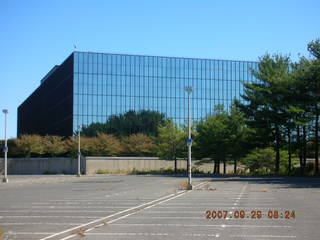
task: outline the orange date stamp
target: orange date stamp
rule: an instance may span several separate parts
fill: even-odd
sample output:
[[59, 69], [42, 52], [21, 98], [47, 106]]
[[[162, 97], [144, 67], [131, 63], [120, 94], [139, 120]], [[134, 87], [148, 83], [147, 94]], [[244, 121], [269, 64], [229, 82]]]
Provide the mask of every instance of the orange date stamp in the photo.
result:
[[205, 212], [205, 218], [208, 219], [260, 219], [264, 218], [271, 219], [295, 219], [296, 215], [294, 210], [269, 210], [266, 212], [264, 212], [260, 210], [229, 210], [208, 210], [206, 211]]

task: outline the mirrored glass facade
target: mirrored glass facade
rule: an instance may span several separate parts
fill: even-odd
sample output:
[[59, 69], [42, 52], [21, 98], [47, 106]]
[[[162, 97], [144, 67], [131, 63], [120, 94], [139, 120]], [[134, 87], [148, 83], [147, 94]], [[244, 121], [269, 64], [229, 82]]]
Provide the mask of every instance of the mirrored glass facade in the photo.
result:
[[73, 125], [75, 129], [78, 124], [87, 125], [93, 122], [105, 122], [109, 115], [123, 113], [129, 110], [138, 110], [145, 109], [158, 111], [164, 113], [178, 123], [184, 123], [187, 113], [187, 100], [188, 96], [185, 87], [193, 86], [192, 99], [192, 116], [195, 120], [199, 120], [212, 112], [215, 104], [223, 104], [228, 108], [234, 99], [240, 99], [240, 95], [243, 91], [243, 82], [250, 82], [256, 80], [250, 73], [250, 68], [257, 69], [257, 62], [185, 58], [130, 55], [96, 53], [74, 52], [74, 112]]
[[[228, 108], [234, 99], [239, 99], [243, 91], [243, 82], [250, 82], [255, 81], [249, 69], [257, 69], [257, 62], [222, 60], [170, 57], [148, 56], [83, 52], [74, 52], [60, 66], [56, 66], [43, 80], [39, 88], [18, 108], [18, 134], [23, 133], [58, 134], [67, 136], [72, 135], [79, 125], [88, 125], [93, 122], [105, 122], [110, 115], [123, 113], [129, 110], [153, 110], [165, 113], [168, 118], [172, 118], [176, 123], [184, 123], [187, 116], [187, 101], [188, 95], [184, 87], [189, 86], [193, 87], [192, 97], [192, 118], [198, 120], [213, 112], [214, 105], [221, 104]], [[38, 114], [31, 114], [34, 110]]]

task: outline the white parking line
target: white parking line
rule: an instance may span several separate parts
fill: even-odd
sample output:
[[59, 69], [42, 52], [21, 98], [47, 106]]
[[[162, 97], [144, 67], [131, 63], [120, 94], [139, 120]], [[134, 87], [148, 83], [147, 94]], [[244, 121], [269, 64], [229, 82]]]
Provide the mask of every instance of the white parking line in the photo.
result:
[[[192, 206], [192, 203], [188, 204], [182, 203], [180, 204], [176, 203], [172, 204], [171, 203], [169, 204], [164, 205], [167, 206]], [[222, 203], [218, 204], [220, 203], [209, 202], [212, 204], [222, 206], [228, 206], [228, 204], [226, 203]], [[208, 203], [198, 203], [195, 205], [200, 206], [208, 206]], [[274, 206], [278, 204], [273, 203], [265, 203], [267, 204], [263, 204], [263, 205]], [[255, 203], [251, 204], [250, 202], [250, 207], [251, 205], [258, 206], [262, 205], [261, 202], [259, 203]], [[232, 201], [229, 205], [230, 207], [230, 204], [239, 205], [237, 202], [233, 202], [232, 204]], [[244, 204], [248, 204], [249, 203], [244, 203]], [[236, 203], [238, 204], [233, 204]], [[243, 204], [239, 204], [242, 205], [243, 205]]]
[[54, 234], [54, 232], [14, 232], [14, 235], [45, 235]]
[[25, 223], [1, 223], [2, 226], [20, 225], [39, 225], [37, 226], [46, 225], [60, 225], [77, 226], [81, 224], [82, 223], [53, 223], [37, 222], [27, 222]]
[[219, 237], [220, 235], [219, 233], [211, 234], [183, 234], [165, 233], [126, 233], [116, 233], [112, 232], [114, 233], [85, 233], [85, 235], [92, 236], [178, 236], [197, 237]]
[[112, 224], [115, 226], [150, 226], [169, 227], [212, 227], [231, 228], [274, 228], [292, 228], [292, 226], [280, 225], [231, 225], [219, 224], [221, 225], [207, 224], [200, 224], [202, 225], [196, 224], [137, 224], [123, 223], [121, 224]]
[[[234, 203], [233, 202], [233, 207], [230, 209], [234, 210], [236, 205], [237, 206], [239, 205], [239, 201], [243, 195], [246, 188], [248, 184], [248, 181], [243, 187], [239, 195], [236, 199]], [[231, 219], [230, 217], [233, 213], [233, 211], [229, 211], [230, 216], [227, 217], [226, 220], [230, 220]]]
[[[79, 205], [75, 206], [55, 206], [50, 205], [52, 206], [22, 206], [16, 205], [18, 206], [8, 206], [8, 208], [12, 208], [15, 209], [19, 208], [24, 209], [33, 209], [31, 210], [38, 209], [105, 209], [112, 208], [110, 209], [119, 208], [124, 208], [125, 206], [88, 206]], [[8, 210], [0, 210], [0, 212], [5, 212]], [[18, 211], [22, 211], [24, 210], [20, 210]]]
[[49, 216], [43, 215], [41, 216], [1, 216], [0, 219], [1, 217], [6, 218], [87, 218], [85, 219], [96, 218], [100, 216]]
[[[183, 209], [181, 210], [188, 209], [200, 209], [197, 211], [203, 211], [204, 208], [203, 207], [191, 206], [176, 207], [172, 206], [158, 206], [159, 209]], [[263, 210], [270, 210], [270, 208], [261, 207], [257, 206], [253, 207], [256, 209]], [[244, 210], [247, 209], [254, 209], [251, 207], [243, 206], [240, 208]], [[224, 206], [224, 209], [235, 209], [229, 205], [225, 205], [227, 206]], [[178, 210], [174, 212], [191, 212], [193, 211], [180, 211]], [[210, 205], [214, 205], [216, 204], [211, 204], [210, 202]], [[212, 208], [212, 206], [209, 207]], [[221, 207], [220, 205], [219, 207]]]
[[[174, 199], [183, 195], [189, 192], [194, 191], [192, 190], [188, 191], [184, 190], [186, 191], [179, 191], [181, 192], [177, 195], [172, 194], [162, 198], [152, 201], [153, 202], [142, 204], [145, 205], [150, 205], [150, 206], [143, 208], [139, 207], [143, 205], [141, 205], [137, 207], [131, 208], [134, 209], [136, 208], [141, 210], [148, 209], [163, 203]], [[115, 222], [121, 219], [125, 218], [134, 214], [138, 212], [139, 210], [138, 211], [127, 214], [123, 216], [121, 216], [113, 220], [106, 222], [108, 224]], [[90, 231], [99, 227], [104, 226], [104, 224], [100, 224], [98, 225], [93, 227], [85, 231], [86, 233]], [[71, 235], [61, 239], [59, 240], [66, 240], [72, 238], [76, 236], [74, 233], [73, 235]], [[60, 235], [61, 233], [57, 233], [57, 234], [45, 238], [39, 240], [45, 240], [54, 236]], [[207, 182], [203, 182], [193, 187], [195, 188], [205, 184], [207, 184]], [[64, 233], [69, 231], [71, 230], [67, 230], [63, 232]], [[90, 225], [88, 224], [84, 224], [84, 226]], [[97, 219], [95, 222], [99, 222]], [[150, 204], [150, 203], [155, 203], [151, 205]], [[125, 210], [127, 211], [122, 211], [125, 212], [130, 210]], [[109, 218], [107, 217], [102, 220]], [[78, 226], [77, 230], [79, 228]], [[161, 200], [164, 199], [166, 200]], [[118, 213], [119, 214], [122, 212]], [[113, 214], [116, 215], [118, 214]]]
[[165, 199], [169, 197], [174, 196], [174, 194], [169, 194], [171, 195], [168, 195], [159, 199], [157, 199], [153, 201], [146, 203], [121, 211], [105, 217], [101, 218], [95, 220], [81, 225], [74, 228], [68, 229], [61, 232], [59, 232], [50, 236], [41, 239], [39, 240], [44, 240], [49, 239], [56, 236], [66, 233], [70, 231], [75, 230], [79, 228], [85, 227], [91, 224], [97, 223], [105, 220], [112, 217], [129, 211], [140, 208], [146, 205], [151, 204], [154, 202], [156, 202], [162, 199]]
[[282, 238], [280, 239], [285, 238], [296, 238], [296, 236], [291, 236], [275, 235], [230, 235], [230, 237], [248, 238]]
[[22, 211], [17, 210], [15, 211], [0, 211], [0, 213], [80, 213], [78, 212], [85, 213], [111, 213], [115, 211], [90, 211], [84, 210], [86, 211], [72, 210], [74, 211], [67, 210], [63, 210], [59, 211], [55, 210], [49, 211], [51, 210], [38, 211], [30, 210], [32, 211], [24, 210], [20, 210]]

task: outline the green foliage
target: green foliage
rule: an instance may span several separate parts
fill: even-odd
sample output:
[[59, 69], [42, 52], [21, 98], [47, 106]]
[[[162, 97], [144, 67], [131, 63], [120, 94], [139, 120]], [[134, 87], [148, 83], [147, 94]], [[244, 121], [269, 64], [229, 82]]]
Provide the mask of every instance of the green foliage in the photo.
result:
[[228, 119], [226, 123], [228, 127], [229, 132], [228, 133], [228, 154], [230, 158], [236, 161], [241, 158], [246, 154], [258, 144], [254, 141], [256, 132], [252, 128], [248, 127], [246, 123], [246, 119], [244, 115], [237, 106], [236, 100], [231, 107], [230, 111], [228, 115]]
[[320, 39], [315, 39], [317, 40], [312, 41], [309, 43], [308, 44], [308, 50], [315, 58], [320, 60]]
[[[107, 134], [99, 134], [98, 137], [86, 138], [88, 137], [81, 137], [80, 141], [81, 143], [81, 154], [84, 156], [115, 156], [119, 155], [122, 151], [122, 147], [121, 143], [118, 139], [111, 135]], [[67, 151], [69, 156], [73, 157], [77, 157], [78, 145], [78, 138], [76, 137], [71, 137], [65, 141]]]
[[273, 167], [275, 153], [273, 149], [269, 148], [259, 149], [257, 148], [252, 151], [245, 157], [241, 159], [241, 162], [246, 168], [250, 170], [250, 172], [254, 172], [262, 170], [266, 172], [266, 173], [270, 171]]
[[20, 156], [30, 157], [39, 156], [45, 153], [45, 149], [44, 144], [43, 137], [42, 137], [38, 135], [22, 135], [21, 137], [14, 140], [14, 141], [16, 148], [17, 154], [22, 155]]
[[252, 74], [259, 80], [256, 82], [244, 84], [245, 88], [245, 93], [242, 97], [248, 103], [246, 104], [237, 103], [239, 107], [245, 115], [248, 120], [247, 123], [253, 128], [254, 128], [259, 135], [264, 137], [265, 146], [267, 146], [274, 141], [274, 147], [276, 151], [275, 173], [279, 173], [280, 163], [281, 133], [281, 128], [287, 124], [289, 115], [287, 113], [288, 105], [285, 104], [286, 100], [287, 86], [291, 79], [290, 74], [290, 61], [289, 57], [280, 55], [272, 55], [267, 54], [261, 58], [258, 66], [258, 70], [252, 70]]
[[[249, 142], [250, 136], [254, 134], [252, 130], [246, 126], [244, 117], [242, 112], [241, 112], [234, 103], [231, 108], [230, 112], [226, 112], [221, 105], [217, 105], [213, 115], [207, 117], [197, 125], [197, 134], [195, 140], [196, 144], [194, 148], [196, 156], [199, 158], [210, 158], [219, 165], [222, 162], [231, 160], [236, 164], [239, 159], [247, 153], [251, 146]], [[215, 173], [219, 173], [218, 167], [217, 165]]]
[[[314, 141], [314, 146], [315, 170], [314, 174], [317, 175], [319, 172], [319, 129], [320, 107], [320, 40], [318, 39], [313, 41], [308, 44], [308, 51], [316, 58], [309, 60], [303, 57], [301, 58], [299, 63], [295, 65], [295, 70], [293, 74], [297, 91], [297, 96], [299, 104], [304, 111], [303, 115], [308, 123], [314, 127], [314, 131], [312, 132]], [[307, 148], [306, 146], [307, 140], [305, 136], [299, 144], [300, 155], [305, 155], [301, 158], [305, 158], [306, 153], [303, 149]], [[305, 164], [305, 159], [301, 167], [303, 168]]]
[[151, 136], [157, 136], [158, 133], [157, 130], [158, 125], [164, 124], [165, 120], [165, 115], [156, 111], [144, 110], [136, 111], [131, 110], [123, 114], [110, 116], [106, 121], [106, 123], [94, 123], [82, 129], [82, 135], [89, 137], [93, 137], [98, 136], [99, 133], [103, 133], [112, 134], [118, 137], [128, 136], [133, 134], [142, 133]]
[[91, 140], [93, 140], [94, 145], [94, 149], [93, 151], [95, 156], [116, 156], [122, 153], [123, 149], [123, 147], [120, 141], [115, 137], [111, 135], [107, 134], [99, 133], [97, 138], [91, 138]]
[[[276, 158], [276, 152], [271, 148], [255, 148], [249, 153], [244, 157], [240, 161], [247, 170], [250, 170], [251, 175], [252, 174], [269, 174], [274, 173], [274, 170]], [[281, 158], [279, 172], [281, 174], [286, 174], [287, 172], [288, 152], [285, 150], [281, 150], [280, 153], [280, 160]], [[293, 160], [293, 165], [297, 165], [297, 160], [295, 156]]]
[[64, 142], [60, 136], [46, 136], [42, 138], [42, 140], [44, 149], [44, 153], [49, 156], [54, 157], [62, 155], [66, 151], [66, 147]]
[[227, 124], [228, 120], [228, 113], [223, 110], [223, 105], [218, 105], [215, 107], [215, 111], [214, 115], [208, 116], [202, 121], [198, 123], [197, 128], [197, 134], [195, 138], [196, 145], [194, 147], [194, 151], [196, 156], [200, 158], [209, 158], [215, 162], [214, 169], [213, 173], [219, 173], [219, 168], [220, 162], [223, 162], [227, 160], [230, 132]]
[[196, 131], [198, 135], [195, 140], [197, 142], [197, 146], [195, 150], [196, 155], [201, 158], [209, 157], [209, 158], [222, 160], [226, 157], [228, 136], [227, 130], [228, 131], [227, 121], [228, 117], [227, 112], [223, 111], [223, 106], [220, 105], [215, 107], [215, 111], [214, 115], [208, 116], [202, 121], [198, 123]]
[[129, 156], [152, 156], [155, 150], [155, 146], [154, 142], [150, 137], [146, 135], [141, 133], [136, 133], [138, 134], [133, 134], [122, 139], [123, 149], [124, 155]]
[[184, 157], [186, 152], [186, 143], [185, 141], [186, 137], [186, 133], [180, 128], [170, 119], [168, 119], [163, 125], [159, 125], [158, 128], [157, 146], [156, 149], [157, 155], [164, 159], [175, 159], [179, 157]]
[[58, 174], [56, 172], [47, 170], [48, 171], [44, 171], [43, 174], [46, 175], [53, 175]]
[[[274, 172], [283, 174], [293, 167], [293, 175], [298, 171], [296, 155], [301, 159], [301, 170], [307, 174], [313, 169], [317, 175], [319, 152], [320, 82], [320, 39], [308, 43], [308, 49], [313, 58], [301, 57], [298, 63], [292, 64], [288, 56], [267, 54], [262, 56], [258, 65], [258, 69], [251, 70], [257, 81], [250, 83], [244, 83], [243, 103], [236, 100], [228, 113], [222, 105], [215, 106], [214, 114], [205, 118], [194, 127], [196, 131], [193, 131], [193, 156], [218, 163], [228, 161], [236, 163], [239, 159], [251, 172], [262, 174]], [[129, 111], [123, 114], [110, 116], [105, 123], [94, 123], [82, 129], [81, 146], [82, 155], [111, 156], [125, 155], [130, 156], [150, 156], [156, 153], [160, 157], [168, 159], [174, 159], [187, 156], [186, 147], [187, 129], [178, 127], [172, 120], [166, 120], [165, 115], [155, 111], [142, 110], [140, 111]], [[78, 146], [78, 140], [75, 136], [65, 140], [57, 136], [42, 137], [35, 135], [23, 135], [19, 139], [9, 140], [9, 156], [35, 157], [40, 156], [68, 156], [76, 157]], [[315, 167], [305, 166], [307, 156], [315, 159]], [[290, 168], [288, 160], [292, 158]]]

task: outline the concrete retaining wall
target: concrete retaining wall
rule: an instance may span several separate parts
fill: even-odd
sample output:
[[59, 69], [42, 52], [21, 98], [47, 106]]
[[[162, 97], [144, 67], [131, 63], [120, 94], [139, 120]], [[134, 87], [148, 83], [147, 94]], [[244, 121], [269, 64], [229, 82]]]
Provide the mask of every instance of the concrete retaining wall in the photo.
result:
[[[77, 174], [77, 159], [67, 158], [8, 158], [8, 174], [43, 174], [47, 173], [56, 174]], [[0, 160], [0, 173], [3, 174], [4, 168], [4, 160], [2, 157]], [[81, 171], [85, 173], [85, 159], [82, 159], [81, 166]]]
[[[95, 174], [99, 169], [107, 173], [128, 173], [134, 170], [141, 171], [145, 171], [165, 169], [174, 169], [174, 161], [168, 160], [164, 160], [154, 157], [86, 157], [81, 160], [81, 172], [88, 174]], [[77, 159], [67, 158], [8, 158], [8, 174], [62, 174], [77, 174]], [[213, 163], [207, 163], [199, 166], [195, 163], [199, 161], [193, 161], [192, 164], [193, 168], [199, 169], [201, 171], [207, 173], [212, 173], [213, 167]], [[187, 164], [187, 160], [177, 160], [177, 169], [186, 169]], [[4, 164], [4, 159], [0, 157], [0, 174], [3, 174]], [[227, 173], [232, 173], [233, 169], [233, 165], [227, 165]], [[224, 172], [222, 163], [220, 167], [220, 173]]]
[[[143, 171], [154, 170], [167, 169], [169, 168], [174, 169], [174, 161], [161, 160], [155, 157], [86, 157], [86, 170], [87, 174], [93, 174], [97, 172], [97, 170], [101, 170], [112, 173], [124, 173], [129, 172], [133, 170]], [[186, 163], [185, 161], [178, 161], [177, 166], [179, 168], [184, 168]]]
[[[158, 158], [154, 157], [86, 157], [86, 174], [95, 174], [98, 170], [102, 170], [109, 173], [125, 173], [129, 172], [133, 170], [144, 171], [152, 170], [169, 169], [174, 169], [174, 161], [170, 160], [162, 160]], [[213, 169], [213, 163], [206, 163], [202, 165], [198, 166], [197, 163], [199, 161], [193, 161], [192, 164], [193, 168], [198, 169], [203, 172], [208, 173], [212, 173]], [[187, 169], [187, 160], [177, 160], [177, 169]], [[233, 165], [227, 165], [227, 172], [231, 173], [233, 170]], [[220, 170], [222, 174], [223, 171], [223, 166], [221, 163]]]

